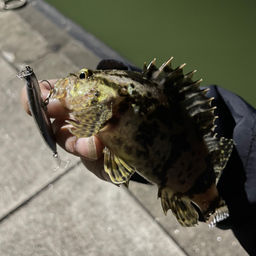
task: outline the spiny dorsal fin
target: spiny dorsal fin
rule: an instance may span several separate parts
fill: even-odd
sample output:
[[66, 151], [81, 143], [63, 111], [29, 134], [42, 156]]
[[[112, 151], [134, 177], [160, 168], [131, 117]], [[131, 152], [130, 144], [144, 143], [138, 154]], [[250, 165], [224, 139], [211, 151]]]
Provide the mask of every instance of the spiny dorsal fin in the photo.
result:
[[163, 86], [169, 91], [173, 93], [179, 93], [179, 89], [187, 85], [188, 85], [188, 83], [184, 83], [188, 79], [184, 79], [183, 70], [186, 64], [184, 63], [169, 73], [168, 73], [164, 79], [162, 79], [160, 83], [165, 85]]
[[187, 110], [189, 115], [194, 119], [202, 135], [205, 135], [214, 129], [214, 122], [216, 118], [214, 115], [214, 106], [212, 109], [211, 104], [213, 98], [210, 99], [206, 97], [207, 89], [200, 89], [200, 84], [202, 81], [202, 79], [195, 81], [192, 80], [194, 74], [196, 70], [192, 71], [185, 75], [183, 73], [183, 69], [186, 65], [185, 63], [181, 65], [175, 69], [172, 68], [171, 64], [173, 57], [166, 62], [158, 69], [155, 65], [155, 58], [149, 65], [145, 73], [148, 77], [155, 81], [164, 86], [165, 90], [165, 93], [178, 102]]
[[217, 116], [213, 115], [216, 108], [211, 106], [213, 98], [206, 97], [207, 91], [210, 89], [201, 89], [200, 86], [202, 79], [195, 81], [192, 80], [195, 70], [185, 75], [183, 73], [184, 64], [181, 65], [173, 70], [171, 66], [171, 62], [173, 58], [171, 58], [158, 69], [155, 67], [155, 60], [147, 67], [151, 79], [164, 86], [165, 92], [169, 96], [184, 107], [188, 113], [193, 119], [205, 141], [209, 149], [209, 151], [212, 155], [214, 170], [216, 174], [216, 182], [218, 182], [222, 172], [225, 167], [233, 148], [234, 142], [232, 139], [221, 138], [217, 138], [214, 132], [215, 127], [214, 123]]

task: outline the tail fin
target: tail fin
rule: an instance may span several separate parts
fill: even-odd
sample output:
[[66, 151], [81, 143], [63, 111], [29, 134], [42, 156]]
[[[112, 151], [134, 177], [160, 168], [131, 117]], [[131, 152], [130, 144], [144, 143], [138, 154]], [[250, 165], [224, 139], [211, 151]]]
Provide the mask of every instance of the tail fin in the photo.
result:
[[216, 226], [217, 222], [219, 222], [229, 217], [229, 211], [227, 206], [224, 200], [220, 199], [221, 200], [221, 204], [220, 207], [215, 210], [215, 212], [206, 218], [206, 223], [210, 226], [208, 227], [212, 227]]

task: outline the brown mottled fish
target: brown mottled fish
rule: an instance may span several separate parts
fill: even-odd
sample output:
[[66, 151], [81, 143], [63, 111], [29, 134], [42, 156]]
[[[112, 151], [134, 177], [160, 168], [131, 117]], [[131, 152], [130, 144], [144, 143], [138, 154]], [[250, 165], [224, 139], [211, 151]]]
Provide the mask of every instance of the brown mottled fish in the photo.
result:
[[196, 225], [198, 221], [198, 214], [193, 205], [194, 204], [200, 209], [207, 223], [212, 226], [229, 215], [227, 206], [219, 194], [216, 185], [232, 151], [233, 145], [233, 139], [218, 138], [214, 132], [214, 122], [216, 118], [214, 111], [215, 107], [211, 106], [212, 98], [206, 98], [207, 89], [199, 89], [200, 80], [193, 82], [192, 77], [195, 71], [183, 75], [184, 64], [173, 70], [171, 64], [172, 57], [158, 69], [154, 59], [147, 68], [145, 64], [142, 73], [133, 71], [121, 70], [97, 70], [83, 69], [78, 72], [60, 80], [55, 85], [51, 97], [60, 101], [65, 107], [69, 109], [76, 121], [68, 121], [74, 126], [69, 130], [78, 138], [96, 135], [105, 146], [104, 153], [104, 167], [114, 184], [127, 184], [135, 171], [159, 188], [158, 196], [160, 197], [164, 213], [171, 209], [180, 224], [187, 227]]

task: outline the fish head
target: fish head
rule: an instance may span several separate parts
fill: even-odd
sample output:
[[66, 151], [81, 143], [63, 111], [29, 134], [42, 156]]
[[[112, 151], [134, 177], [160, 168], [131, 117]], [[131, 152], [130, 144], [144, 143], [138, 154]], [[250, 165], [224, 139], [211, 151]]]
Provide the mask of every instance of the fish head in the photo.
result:
[[51, 97], [59, 100], [61, 103], [63, 105], [72, 111], [73, 110], [77, 111], [100, 104], [105, 104], [110, 105], [112, 100], [113, 102], [116, 97], [116, 92], [111, 86], [106, 86], [107, 80], [104, 80], [104, 77], [98, 77], [97, 72], [89, 69], [82, 69], [76, 73], [71, 73], [66, 77], [58, 80], [54, 86], [53, 92]]

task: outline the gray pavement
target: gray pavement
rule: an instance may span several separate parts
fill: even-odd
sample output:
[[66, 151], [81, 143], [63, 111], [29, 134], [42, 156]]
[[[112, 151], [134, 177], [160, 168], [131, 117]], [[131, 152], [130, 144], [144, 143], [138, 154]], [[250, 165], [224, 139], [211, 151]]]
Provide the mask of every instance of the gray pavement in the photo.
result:
[[31, 118], [25, 114], [19, 102], [19, 94], [23, 84], [16, 76], [18, 71], [27, 64], [31, 66], [39, 79], [46, 79], [62, 77], [83, 67], [94, 68], [100, 59], [105, 57], [123, 59], [119, 55], [92, 36], [59, 14], [42, 1], [32, 1], [22, 9], [15, 11], [0, 12], [0, 108], [1, 112], [0, 135], [0, 255], [125, 255], [237, 255], [241, 256], [247, 255], [230, 230], [209, 229], [204, 223], [195, 228], [183, 228], [179, 226], [170, 212], [166, 218], [161, 210], [160, 203], [156, 198], [157, 192], [155, 187], [131, 182], [130, 191], [99, 180], [82, 166], [78, 159], [59, 149], [59, 153], [62, 159], [71, 161], [69, 167], [54, 171], [56, 164], [51, 153], [42, 141]]

